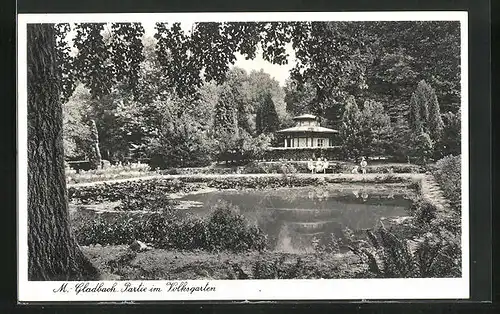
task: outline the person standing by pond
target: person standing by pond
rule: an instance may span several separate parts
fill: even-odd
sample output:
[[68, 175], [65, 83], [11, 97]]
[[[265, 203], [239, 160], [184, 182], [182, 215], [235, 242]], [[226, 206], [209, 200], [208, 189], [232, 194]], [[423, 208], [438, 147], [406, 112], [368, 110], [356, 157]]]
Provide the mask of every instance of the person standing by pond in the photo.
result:
[[325, 158], [323, 158], [323, 171], [326, 175], [326, 172], [329, 167], [329, 161]]
[[321, 160], [320, 156], [316, 162], [316, 173], [321, 173], [323, 169], [324, 168], [322, 158]]
[[367, 162], [365, 158], [366, 157], [362, 157], [360, 164], [361, 170], [363, 174], [366, 174]]
[[308, 165], [307, 165], [309, 170], [311, 171], [311, 174], [313, 174], [315, 170], [315, 167], [313, 159], [311, 159], [308, 161]]

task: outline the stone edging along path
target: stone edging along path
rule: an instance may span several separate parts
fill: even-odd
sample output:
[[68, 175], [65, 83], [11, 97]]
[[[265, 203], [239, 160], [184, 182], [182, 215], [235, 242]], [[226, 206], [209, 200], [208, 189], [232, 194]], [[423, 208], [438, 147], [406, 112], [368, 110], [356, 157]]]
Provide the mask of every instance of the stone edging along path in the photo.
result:
[[433, 176], [427, 173], [422, 179], [421, 184], [422, 182], [421, 189], [422, 187], [421, 193], [422, 197], [427, 201], [435, 206], [437, 210], [445, 214], [452, 214], [451, 211], [450, 204], [449, 200], [445, 198], [442, 190], [438, 184]]

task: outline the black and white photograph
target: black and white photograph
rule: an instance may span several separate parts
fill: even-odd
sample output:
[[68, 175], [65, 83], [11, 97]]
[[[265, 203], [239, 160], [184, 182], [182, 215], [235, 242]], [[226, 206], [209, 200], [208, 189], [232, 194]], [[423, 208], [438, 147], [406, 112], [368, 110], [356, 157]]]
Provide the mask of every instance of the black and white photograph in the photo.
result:
[[59, 300], [335, 299], [459, 298], [469, 296], [468, 224], [467, 51], [467, 12], [335, 13], [167, 14], [37, 15], [19, 16], [19, 192], [19, 295], [26, 301]]

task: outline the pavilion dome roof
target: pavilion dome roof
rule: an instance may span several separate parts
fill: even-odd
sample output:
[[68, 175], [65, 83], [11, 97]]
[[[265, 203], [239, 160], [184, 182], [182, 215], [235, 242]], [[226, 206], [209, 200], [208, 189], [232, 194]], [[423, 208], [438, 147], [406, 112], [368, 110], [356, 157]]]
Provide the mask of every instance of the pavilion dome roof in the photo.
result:
[[296, 127], [292, 127], [285, 129], [283, 129], [276, 132], [280, 133], [330, 133], [337, 133], [340, 131], [336, 130], [327, 128], [319, 126], [294, 126]]
[[300, 115], [293, 118], [293, 120], [315, 120], [318, 118], [314, 115], [310, 114], [302, 114], [304, 115]]

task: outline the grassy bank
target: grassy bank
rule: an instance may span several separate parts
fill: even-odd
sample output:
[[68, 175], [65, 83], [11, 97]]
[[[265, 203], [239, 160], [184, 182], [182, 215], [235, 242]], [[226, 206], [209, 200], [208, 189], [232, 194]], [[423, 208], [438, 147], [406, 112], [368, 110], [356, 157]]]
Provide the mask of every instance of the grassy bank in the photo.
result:
[[362, 278], [368, 269], [353, 253], [339, 254], [330, 253], [314, 254], [297, 254], [273, 252], [260, 253], [256, 251], [236, 254], [229, 252], [214, 253], [203, 251], [182, 251], [157, 249], [139, 253], [132, 252], [125, 246], [87, 246], [81, 248], [88, 258], [102, 271], [107, 278], [127, 280], [159, 280], [234, 279], [303, 279], [336, 278]]

